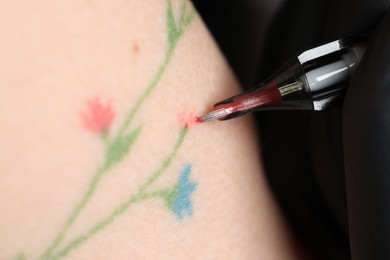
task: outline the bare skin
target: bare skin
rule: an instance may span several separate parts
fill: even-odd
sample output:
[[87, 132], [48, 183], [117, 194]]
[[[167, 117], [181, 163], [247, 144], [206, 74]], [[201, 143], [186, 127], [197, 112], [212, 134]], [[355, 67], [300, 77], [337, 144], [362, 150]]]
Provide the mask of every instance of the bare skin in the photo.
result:
[[[38, 1], [7, 1], [0, 10], [0, 34], [6, 36], [0, 43], [0, 123], [0, 170], [1, 174], [0, 219], [0, 259], [37, 259], [44, 254], [89, 186], [92, 176], [105, 157], [101, 136], [83, 124], [82, 112], [88, 112], [87, 100], [97, 96], [103, 105], [109, 104], [114, 114], [109, 129], [112, 137], [122, 127], [129, 111], [140, 98], [163, 64], [169, 47], [167, 41], [167, 1]], [[149, 188], [155, 190], [175, 183], [183, 165], [192, 165], [188, 181], [194, 184], [190, 193], [192, 212], [181, 219], [159, 199], [151, 198], [131, 205], [111, 222], [60, 257], [59, 252], [137, 191], [173, 149], [184, 123], [177, 120], [178, 113], [191, 110], [196, 114], [205, 113], [215, 101], [239, 92], [238, 84], [199, 16], [195, 15], [176, 42], [170, 58], [155, 86], [139, 107], [129, 126], [129, 130], [141, 124], [142, 129], [130, 152], [120, 161], [105, 171], [91, 196], [66, 230], [65, 235], [45, 259], [67, 258], [72, 259], [303, 259], [265, 181], [255, 130], [250, 117], [229, 121], [195, 125], [186, 130], [185, 137], [161, 176]], [[182, 1], [172, 1], [172, 9], [178, 23]], [[187, 14], [194, 8], [188, 3]]]

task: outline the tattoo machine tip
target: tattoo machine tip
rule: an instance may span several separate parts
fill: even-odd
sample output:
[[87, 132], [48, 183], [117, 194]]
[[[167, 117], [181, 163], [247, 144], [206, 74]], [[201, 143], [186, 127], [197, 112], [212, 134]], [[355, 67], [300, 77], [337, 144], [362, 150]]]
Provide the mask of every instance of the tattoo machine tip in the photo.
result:
[[205, 115], [199, 117], [199, 122], [201, 123], [216, 120], [222, 120], [226, 119], [227, 116], [231, 114], [232, 110], [233, 109], [229, 107], [227, 108], [220, 108], [213, 111]]

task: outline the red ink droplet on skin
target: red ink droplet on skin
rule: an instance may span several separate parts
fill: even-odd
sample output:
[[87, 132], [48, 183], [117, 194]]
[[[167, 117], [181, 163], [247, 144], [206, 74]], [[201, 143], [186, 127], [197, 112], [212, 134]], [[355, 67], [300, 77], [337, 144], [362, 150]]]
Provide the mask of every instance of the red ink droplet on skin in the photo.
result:
[[178, 120], [179, 124], [186, 128], [189, 128], [199, 123], [200, 123], [200, 118], [193, 113], [195, 112], [189, 111], [183, 111], [178, 114]]
[[139, 45], [136, 43], [134, 43], [132, 47], [133, 54], [134, 53], [139, 53]]

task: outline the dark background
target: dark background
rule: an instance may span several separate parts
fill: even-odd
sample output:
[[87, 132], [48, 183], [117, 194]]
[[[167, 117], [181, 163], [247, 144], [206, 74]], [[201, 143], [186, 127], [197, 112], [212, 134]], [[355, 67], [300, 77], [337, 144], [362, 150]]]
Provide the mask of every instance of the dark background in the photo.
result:
[[[390, 199], [386, 199], [389, 206], [379, 205], [369, 212], [356, 201], [364, 189], [364, 185], [357, 187], [352, 185], [355, 181], [355, 172], [344, 170], [354, 168], [356, 158], [362, 158], [361, 154], [355, 157], [354, 151], [369, 150], [365, 145], [374, 145], [369, 142], [357, 148], [353, 141], [345, 148], [343, 135], [352, 136], [349, 132], [345, 133], [345, 129], [353, 130], [355, 125], [361, 125], [360, 119], [348, 121], [353, 109], [343, 118], [343, 107], [315, 114], [296, 112], [264, 112], [255, 114], [261, 138], [261, 147], [268, 180], [291, 225], [315, 259], [351, 259], [351, 250], [354, 259], [390, 259], [390, 225], [383, 217], [382, 211], [390, 211]], [[231, 0], [227, 1], [193, 0], [195, 5], [226, 57], [244, 88], [252, 87], [271, 74], [285, 61], [306, 49], [354, 31], [375, 27], [383, 17], [389, 6], [390, 1], [296, 0]], [[381, 174], [387, 170], [374, 165], [364, 172], [354, 171], [366, 178], [373, 171], [378, 172], [378, 187], [390, 189], [390, 183]], [[383, 121], [379, 113], [379, 133], [385, 136], [383, 144], [390, 143], [388, 135], [390, 123]], [[354, 98], [349, 98], [349, 107], [360, 106]], [[368, 190], [375, 197], [366, 201], [368, 210], [371, 202], [377, 199], [374, 191]], [[345, 166], [345, 150], [351, 154], [349, 164]], [[383, 222], [372, 223], [371, 219], [379, 216]], [[380, 46], [386, 50], [390, 50], [390, 43], [383, 43], [389, 47]], [[386, 68], [384, 75], [389, 71], [389, 66], [383, 63]], [[390, 160], [390, 154], [380, 160]], [[355, 225], [366, 224], [367, 228]], [[386, 28], [381, 31], [389, 32]], [[385, 108], [390, 112], [390, 107]]]

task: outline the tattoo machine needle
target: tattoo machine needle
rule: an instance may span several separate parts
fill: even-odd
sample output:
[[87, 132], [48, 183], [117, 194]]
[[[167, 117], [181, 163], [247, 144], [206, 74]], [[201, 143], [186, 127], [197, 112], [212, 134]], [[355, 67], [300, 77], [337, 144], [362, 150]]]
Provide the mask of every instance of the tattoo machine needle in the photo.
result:
[[323, 111], [334, 107], [341, 104], [350, 80], [365, 51], [367, 43], [372, 32], [351, 34], [336, 40], [305, 51], [296, 57], [285, 63], [279, 70], [266, 80], [259, 85], [241, 94], [226, 99], [215, 104], [213, 111], [198, 118], [198, 122], [205, 122], [213, 120], [227, 120], [248, 114], [256, 111], [273, 110]]

